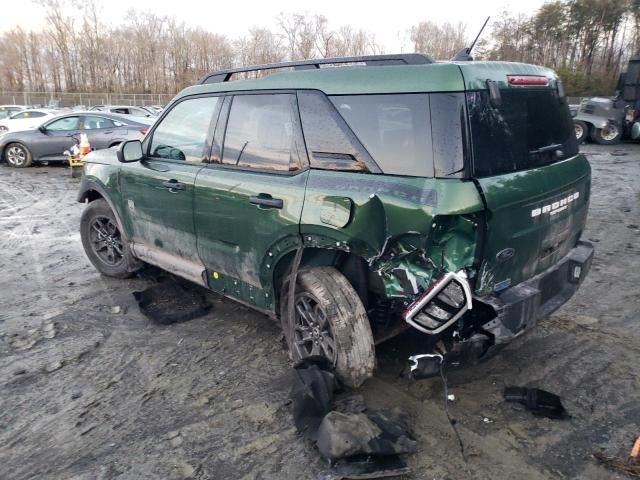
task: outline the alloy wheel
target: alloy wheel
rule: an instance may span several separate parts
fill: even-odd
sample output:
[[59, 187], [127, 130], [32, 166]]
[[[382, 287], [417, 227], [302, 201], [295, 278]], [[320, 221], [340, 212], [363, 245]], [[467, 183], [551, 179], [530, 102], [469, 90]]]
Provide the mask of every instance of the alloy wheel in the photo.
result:
[[20, 146], [14, 145], [8, 149], [7, 154], [7, 161], [12, 165], [20, 167], [26, 162], [27, 158], [27, 153], [24, 148]]
[[575, 135], [577, 139], [579, 139], [583, 137], [584, 131], [582, 126], [578, 124], [574, 124]]
[[335, 342], [326, 313], [315, 297], [307, 292], [302, 292], [297, 294], [295, 298], [294, 345], [300, 358], [312, 356], [322, 356], [328, 359], [334, 366], [336, 362], [336, 351]]
[[99, 257], [101, 261], [110, 266], [116, 266], [123, 261], [124, 257], [122, 240], [120, 232], [117, 226], [112, 219], [104, 216], [99, 216], [94, 218], [90, 226], [90, 240], [94, 253]]

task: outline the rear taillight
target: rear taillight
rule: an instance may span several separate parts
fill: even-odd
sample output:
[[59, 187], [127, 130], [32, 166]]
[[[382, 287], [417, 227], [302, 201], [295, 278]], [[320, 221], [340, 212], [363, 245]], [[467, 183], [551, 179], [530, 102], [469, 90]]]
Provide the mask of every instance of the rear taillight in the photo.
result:
[[144, 127], [139, 130], [142, 135], [147, 135], [145, 134], [149, 131], [149, 127]]
[[507, 80], [510, 85], [525, 86], [534, 85], [541, 86], [545, 86], [549, 84], [549, 80], [546, 76], [530, 75], [507, 75]]
[[471, 309], [472, 304], [470, 287], [466, 279], [466, 274], [462, 271], [457, 273], [449, 273], [438, 279], [413, 303], [408, 307], [403, 316], [406, 322], [424, 333], [433, 334], [439, 333], [451, 325], [464, 314], [467, 310]]

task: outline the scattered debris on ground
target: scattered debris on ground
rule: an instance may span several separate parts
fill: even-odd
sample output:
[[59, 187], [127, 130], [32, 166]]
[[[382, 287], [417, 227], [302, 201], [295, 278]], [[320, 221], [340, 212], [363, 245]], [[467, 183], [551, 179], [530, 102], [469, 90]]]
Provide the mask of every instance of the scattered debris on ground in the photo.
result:
[[153, 285], [142, 291], [132, 292], [135, 298], [142, 314], [157, 324], [164, 325], [188, 321], [206, 315], [212, 306], [200, 291], [192, 286], [185, 286], [181, 280], [169, 278]]
[[[0, 478], [12, 480], [86, 478], [143, 478], [153, 480], [244, 478], [315, 480], [328, 468], [312, 440], [306, 440], [292, 424], [290, 360], [281, 345], [282, 328], [267, 317], [216, 295], [204, 295], [214, 307], [206, 316], [161, 328], [141, 314], [131, 291], [142, 291], [159, 280], [142, 276], [119, 281], [99, 276], [82, 252], [77, 225], [84, 205], [76, 203], [78, 182], [69, 177], [68, 168], [53, 166], [19, 170], [0, 165], [0, 267], [6, 280], [0, 290], [0, 404], [11, 406], [0, 410]], [[639, 435], [640, 404], [636, 400], [640, 382], [637, 364], [640, 353], [640, 297], [636, 287], [640, 282], [640, 194], [640, 144], [625, 144], [615, 147], [629, 153], [626, 157], [614, 157], [609, 146], [582, 145], [593, 167], [590, 215], [584, 237], [598, 244], [590, 275], [572, 301], [493, 357], [472, 367], [446, 368], [447, 380], [456, 400], [447, 404], [465, 445], [467, 461], [462, 458], [444, 409], [442, 384], [438, 376], [414, 382], [398, 375], [412, 354], [427, 351], [424, 336], [410, 333], [376, 346], [378, 370], [357, 392], [335, 392], [333, 411], [357, 413], [401, 406], [408, 415], [417, 450], [401, 459], [413, 473], [408, 478], [484, 480], [490, 478], [629, 480], [633, 474], [611, 469], [591, 455], [595, 450], [618, 456], [626, 469], [632, 441]], [[503, 385], [539, 385], [558, 394], [573, 417], [569, 422], [550, 421], [503, 402]], [[354, 464], [338, 461], [329, 473], [336, 479]], [[388, 457], [373, 457], [379, 463]]]
[[569, 418], [569, 414], [564, 407], [559, 396], [550, 392], [541, 389], [529, 387], [505, 386], [503, 393], [504, 399], [508, 402], [516, 402], [522, 404], [535, 415], [552, 419], [565, 419]]
[[[304, 359], [294, 367], [291, 394], [293, 405], [294, 424], [301, 435], [315, 442], [322, 457], [329, 461], [332, 468], [322, 474], [327, 478], [357, 478], [361, 479], [376, 478], [397, 475], [399, 471], [408, 472], [408, 468], [397, 455], [416, 452], [417, 444], [409, 430], [407, 414], [398, 409], [388, 410], [370, 410], [363, 406], [361, 396], [355, 396], [352, 402], [347, 399], [352, 392], [346, 392], [340, 404], [343, 411], [337, 410], [333, 401], [335, 393], [339, 386], [326, 359], [322, 357], [309, 357]], [[344, 411], [344, 408], [355, 407], [355, 411]]]

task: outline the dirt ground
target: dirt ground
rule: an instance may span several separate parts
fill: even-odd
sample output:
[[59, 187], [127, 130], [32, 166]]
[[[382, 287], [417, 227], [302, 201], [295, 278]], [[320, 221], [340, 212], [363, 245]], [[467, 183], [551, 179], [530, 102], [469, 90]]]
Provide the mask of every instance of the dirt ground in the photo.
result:
[[[78, 183], [64, 167], [52, 166], [16, 170], [1, 164], [0, 175], [0, 479], [315, 479], [326, 466], [313, 445], [298, 436], [292, 424], [288, 377], [290, 364], [281, 342], [281, 332], [268, 318], [212, 294], [214, 309], [206, 317], [165, 327], [154, 324], [141, 315], [131, 293], [148, 285], [147, 279], [114, 280], [100, 276], [84, 257], [77, 228], [83, 206], [75, 202]], [[448, 372], [450, 392], [456, 397], [448, 406], [457, 423], [466, 450], [464, 459], [443, 410], [442, 385], [438, 378], [411, 383], [399, 376], [411, 346], [421, 339], [414, 333], [378, 347], [378, 373], [360, 389], [370, 406], [399, 406], [408, 411], [420, 448], [407, 458], [414, 479], [565, 479], [626, 479], [602, 467], [590, 455], [597, 450], [626, 457], [640, 428], [640, 144], [611, 147], [588, 145], [582, 147], [593, 165], [593, 194], [586, 238], [596, 242], [597, 250], [590, 276], [572, 301], [526, 336], [518, 339], [488, 363]], [[502, 402], [501, 391], [505, 384], [530, 384], [560, 394], [572, 418], [566, 422], [536, 418], [520, 407]]]

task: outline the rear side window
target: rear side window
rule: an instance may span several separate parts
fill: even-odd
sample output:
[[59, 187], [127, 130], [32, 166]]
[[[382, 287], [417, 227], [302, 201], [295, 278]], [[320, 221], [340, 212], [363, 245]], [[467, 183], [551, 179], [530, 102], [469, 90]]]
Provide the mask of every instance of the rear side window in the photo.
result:
[[501, 103], [499, 107], [492, 107], [487, 91], [468, 92], [467, 100], [473, 152], [474, 172], [476, 176], [489, 176], [525, 170], [553, 163], [578, 154], [578, 147], [568, 106], [559, 100], [554, 89], [513, 88], [501, 90]]
[[431, 124], [429, 110], [429, 98], [427, 94], [395, 94], [393, 95], [371, 95], [337, 96], [330, 97], [337, 110], [345, 120], [383, 171], [388, 174], [419, 176], [433, 176], [431, 134]]
[[15, 114], [10, 118], [13, 119], [37, 118], [40, 117], [47, 115], [45, 113], [41, 112], [22, 112], [20, 113]]
[[465, 118], [464, 93], [439, 93], [430, 95], [431, 130], [433, 141], [433, 158], [434, 176], [441, 178], [460, 178], [466, 173], [465, 164], [465, 138], [466, 134], [465, 129], [466, 123]]
[[115, 126], [114, 122], [110, 119], [104, 117], [94, 116], [84, 116], [84, 129], [86, 130], [101, 129], [112, 128]]
[[346, 123], [323, 93], [312, 91], [302, 91], [298, 93], [298, 98], [301, 118], [307, 149], [311, 158], [311, 167], [320, 169], [379, 172], [379, 168]]
[[152, 157], [195, 162], [204, 162], [205, 147], [213, 115], [220, 97], [199, 97], [185, 100], [176, 104], [161, 121], [153, 133], [149, 152]]
[[292, 171], [300, 168], [300, 153], [302, 148], [298, 126], [295, 94], [259, 94], [257, 95], [237, 95], [233, 97], [227, 124], [222, 157], [223, 164], [247, 168], [281, 171]]

